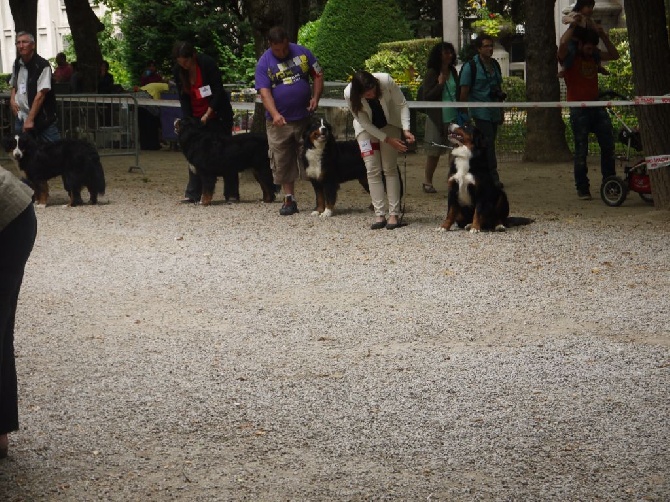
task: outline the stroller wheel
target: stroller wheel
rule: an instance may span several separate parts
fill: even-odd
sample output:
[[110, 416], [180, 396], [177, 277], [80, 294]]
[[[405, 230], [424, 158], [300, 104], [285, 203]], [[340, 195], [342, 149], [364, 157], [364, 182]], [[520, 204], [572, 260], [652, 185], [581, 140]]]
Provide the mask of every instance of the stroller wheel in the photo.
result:
[[625, 201], [628, 191], [628, 187], [620, 177], [616, 176], [608, 176], [603, 182], [600, 189], [601, 198], [606, 205], [613, 207], [620, 206]]
[[654, 203], [653, 197], [652, 194], [644, 193], [639, 193], [640, 198], [645, 202], [648, 204], [653, 205]]

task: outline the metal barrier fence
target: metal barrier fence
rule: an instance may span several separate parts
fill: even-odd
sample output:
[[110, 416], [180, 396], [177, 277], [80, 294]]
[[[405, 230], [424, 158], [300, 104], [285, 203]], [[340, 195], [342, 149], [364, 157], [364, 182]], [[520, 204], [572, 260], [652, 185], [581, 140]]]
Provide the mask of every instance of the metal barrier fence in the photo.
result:
[[[57, 95], [59, 126], [62, 136], [66, 138], [83, 138], [95, 144], [101, 156], [135, 156], [135, 163], [129, 167], [129, 171], [136, 169], [144, 172], [139, 162], [141, 143], [142, 116], [149, 114], [158, 118], [162, 132], [162, 139], [177, 146], [172, 126], [174, 119], [181, 116], [179, 100], [158, 100], [139, 98], [132, 94], [101, 95], [97, 94]], [[637, 125], [634, 109], [634, 105], [645, 104], [637, 100], [581, 103], [556, 102], [538, 103], [467, 104], [471, 106], [497, 106], [505, 109], [505, 120], [499, 129], [496, 147], [500, 161], [517, 161], [521, 159], [525, 147], [526, 125], [526, 109], [532, 107], [560, 107], [566, 128], [568, 147], [573, 148], [572, 132], [569, 122], [569, 106], [611, 106], [627, 126], [632, 128]], [[352, 118], [346, 107], [345, 101], [341, 98], [345, 83], [332, 83], [327, 87], [316, 115], [324, 118], [331, 123], [340, 139], [351, 139], [353, 135]], [[234, 98], [245, 99], [245, 102], [233, 101], [236, 132], [250, 130], [255, 106], [258, 101], [256, 95], [247, 93], [239, 97], [232, 93]], [[409, 101], [412, 127], [420, 146], [424, 136], [425, 113], [428, 108], [441, 108], [455, 105], [447, 103]], [[9, 94], [0, 94], [0, 137], [13, 133], [13, 117], [9, 108]], [[591, 155], [600, 153], [597, 143], [592, 136], [589, 148]], [[625, 146], [617, 142], [617, 154], [625, 154]], [[615, 137], [621, 125], [614, 121]], [[661, 102], [667, 103], [668, 97], [660, 97]]]

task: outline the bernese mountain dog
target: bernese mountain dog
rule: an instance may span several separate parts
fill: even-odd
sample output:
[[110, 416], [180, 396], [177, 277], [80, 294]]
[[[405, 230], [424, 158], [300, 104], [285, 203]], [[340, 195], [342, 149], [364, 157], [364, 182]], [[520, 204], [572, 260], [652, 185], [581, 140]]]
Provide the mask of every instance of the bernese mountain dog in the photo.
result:
[[[201, 177], [202, 187], [201, 204], [207, 206], [211, 204], [217, 178], [223, 176], [226, 186], [238, 187], [238, 173], [248, 168], [252, 169], [254, 177], [261, 187], [264, 202], [273, 202], [277, 196], [268, 155], [269, 148], [266, 135], [257, 133], [243, 133], [230, 136], [225, 135], [223, 130], [211, 125], [204, 125], [198, 118], [188, 117], [175, 120], [174, 127], [183, 153], [190, 165], [192, 172]], [[239, 193], [229, 193], [225, 196], [239, 199]]]
[[500, 185], [495, 183], [488, 166], [486, 140], [478, 129], [471, 125], [461, 126], [452, 123], [449, 127], [449, 139], [456, 147], [451, 151], [454, 159], [450, 168], [447, 188], [448, 194], [448, 208], [446, 217], [439, 229], [443, 231], [450, 230], [454, 223], [459, 227], [474, 233], [484, 230], [503, 231], [512, 226], [525, 225], [534, 221], [528, 218], [509, 217], [510, 209], [507, 195]]
[[357, 180], [368, 194], [369, 190], [366, 168], [358, 144], [355, 140], [345, 141], [335, 141], [331, 126], [323, 119], [314, 119], [306, 129], [303, 136], [303, 144], [302, 159], [306, 174], [314, 189], [316, 201], [316, 206], [312, 214], [327, 217], [332, 216], [340, 184], [349, 181]]
[[15, 160], [20, 170], [25, 174], [27, 183], [33, 188], [35, 203], [39, 206], [46, 206], [49, 195], [48, 180], [60, 176], [63, 180], [64, 187], [69, 196], [68, 206], [72, 207], [84, 204], [81, 193], [83, 187], [87, 188], [90, 196], [89, 200], [90, 204], [97, 204], [99, 195], [104, 195], [106, 186], [104, 173], [96, 147], [87, 141], [79, 139], [64, 139], [54, 142], [39, 141], [29, 131], [10, 137], [4, 137], [2, 141], [4, 150]]

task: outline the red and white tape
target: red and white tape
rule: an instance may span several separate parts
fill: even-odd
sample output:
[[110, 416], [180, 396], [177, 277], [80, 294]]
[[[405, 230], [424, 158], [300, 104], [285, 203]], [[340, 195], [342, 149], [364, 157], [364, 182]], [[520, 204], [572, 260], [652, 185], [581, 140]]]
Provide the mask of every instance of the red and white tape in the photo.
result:
[[646, 166], [648, 170], [658, 169], [664, 167], [670, 166], [670, 153], [665, 155], [649, 156], [645, 158]]

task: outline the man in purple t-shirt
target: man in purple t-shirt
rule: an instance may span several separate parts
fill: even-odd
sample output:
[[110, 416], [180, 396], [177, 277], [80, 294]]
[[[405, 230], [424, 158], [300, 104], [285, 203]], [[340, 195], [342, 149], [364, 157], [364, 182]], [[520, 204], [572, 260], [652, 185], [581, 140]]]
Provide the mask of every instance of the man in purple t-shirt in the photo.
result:
[[[289, 42], [287, 33], [280, 27], [273, 27], [268, 33], [269, 49], [259, 58], [255, 73], [255, 84], [266, 110], [267, 130], [271, 164], [275, 183], [281, 185], [285, 195], [284, 202], [280, 211], [280, 215], [291, 215], [299, 212], [294, 196], [295, 181], [300, 175], [299, 154], [302, 143], [302, 134], [310, 119], [310, 114], [316, 110], [323, 88], [323, 73], [314, 55], [305, 47]], [[310, 76], [314, 82], [313, 91], [310, 87]]]

